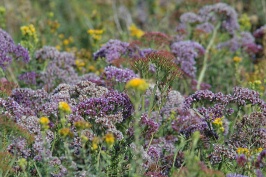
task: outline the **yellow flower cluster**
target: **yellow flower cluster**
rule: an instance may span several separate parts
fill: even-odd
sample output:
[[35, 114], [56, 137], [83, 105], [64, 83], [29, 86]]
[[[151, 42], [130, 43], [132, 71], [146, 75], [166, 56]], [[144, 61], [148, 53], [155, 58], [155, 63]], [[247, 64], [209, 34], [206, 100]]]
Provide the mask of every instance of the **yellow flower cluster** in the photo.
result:
[[243, 14], [243, 16], [242, 14], [239, 20], [240, 28], [245, 31], [249, 31], [250, 30], [252, 25], [251, 26], [251, 21], [247, 14]]
[[76, 59], [75, 62], [75, 64], [78, 69], [78, 70], [82, 70], [82, 69], [86, 64], [83, 60], [79, 59]]
[[48, 117], [42, 117], [39, 119], [39, 123], [42, 125], [43, 129], [48, 129], [49, 127], [49, 125], [47, 125], [51, 122], [50, 121]]
[[137, 28], [135, 24], [131, 24], [129, 27], [130, 35], [134, 37], [141, 38], [145, 33], [145, 32], [138, 28]]
[[237, 148], [236, 152], [239, 154], [246, 154], [246, 155], [250, 154], [250, 153], [249, 149], [245, 148], [238, 147], [240, 148]]
[[59, 110], [60, 110], [66, 113], [71, 113], [71, 109], [69, 105], [67, 104], [69, 103], [63, 102], [59, 102], [59, 107], [58, 105]]
[[115, 140], [115, 138], [113, 134], [111, 133], [107, 133], [104, 138], [105, 142], [110, 146], [112, 146], [114, 144]]
[[130, 88], [140, 91], [146, 91], [149, 86], [147, 82], [143, 79], [139, 78], [134, 78], [130, 80], [129, 80], [126, 85], [127, 90], [129, 88]]
[[38, 40], [36, 30], [34, 26], [34, 25], [31, 24], [27, 26], [22, 26], [20, 29], [23, 36], [28, 37], [32, 37], [34, 41], [34, 42], [38, 42]]
[[224, 132], [225, 128], [224, 130], [223, 123], [223, 117], [219, 118], [217, 118], [211, 123], [215, 126], [218, 127], [221, 132]]
[[235, 63], [239, 63], [243, 60], [241, 59], [243, 58], [235, 56], [233, 59], [233, 60]]
[[59, 130], [59, 134], [64, 137], [70, 136], [68, 137], [73, 137], [73, 134], [69, 128], [63, 128]]
[[91, 149], [93, 150], [97, 150], [98, 149], [98, 145], [100, 141], [101, 140], [97, 137], [94, 137], [92, 141], [92, 145]]
[[101, 38], [104, 31], [102, 30], [90, 29], [86, 32], [90, 35], [91, 35], [91, 37], [97, 41], [99, 41]]
[[89, 122], [83, 121], [78, 121], [74, 123], [74, 126], [79, 130], [87, 129], [92, 127], [92, 126]]

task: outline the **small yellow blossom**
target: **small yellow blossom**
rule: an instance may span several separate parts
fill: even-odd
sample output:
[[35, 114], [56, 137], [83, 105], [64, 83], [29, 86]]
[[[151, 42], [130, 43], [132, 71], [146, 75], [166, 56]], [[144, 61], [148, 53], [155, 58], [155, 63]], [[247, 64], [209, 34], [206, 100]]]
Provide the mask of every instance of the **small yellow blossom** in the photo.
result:
[[21, 167], [24, 171], [26, 168], [27, 164], [27, 160], [24, 158], [20, 158], [18, 161], [18, 163], [19, 167]]
[[140, 38], [145, 34], [144, 31], [140, 30], [142, 29], [137, 28], [135, 24], [131, 24], [129, 28], [130, 34], [131, 36], [135, 37]]
[[85, 62], [84, 61], [80, 59], [76, 59], [75, 61], [76, 67], [77, 65], [78, 70], [80, 70], [85, 66]]
[[259, 153], [264, 149], [260, 147], [256, 149], [254, 149], [254, 153]]
[[57, 36], [61, 39], [65, 38], [64, 37], [64, 33], [63, 35], [62, 33]]
[[148, 87], [149, 86], [147, 82], [143, 79], [139, 78], [134, 78], [130, 80], [129, 80], [126, 85], [127, 90], [128, 88], [132, 88], [140, 91], [145, 91]]
[[237, 148], [236, 152], [239, 154], [244, 154], [248, 155], [250, 153], [249, 149], [245, 148], [244, 148], [238, 147], [240, 148]]
[[259, 80], [255, 80], [254, 83], [256, 85], [261, 85], [263, 83]]
[[100, 141], [101, 140], [97, 137], [94, 137], [92, 141], [92, 145], [91, 149], [93, 150], [97, 150], [98, 149], [98, 145]]
[[233, 61], [236, 63], [238, 63], [242, 61], [242, 58], [241, 57], [237, 57], [237, 56], [233, 58]]
[[110, 146], [114, 144], [115, 140], [115, 138], [113, 134], [111, 133], [107, 133], [104, 138], [105, 142], [109, 145], [110, 145]]
[[44, 125], [48, 125], [50, 122], [50, 120], [46, 117], [41, 117], [39, 120], [40, 124]]
[[67, 113], [71, 113], [71, 109], [67, 102], [59, 102], [59, 107], [58, 105], [59, 110], [61, 110]]
[[240, 28], [245, 31], [249, 31], [251, 29], [252, 23], [251, 25], [251, 20], [247, 14], [242, 14], [239, 20]]
[[80, 136], [82, 137], [80, 137], [83, 143], [86, 143], [89, 139], [87, 136], [83, 135]]
[[97, 40], [97, 41], [101, 39], [102, 36], [100, 35], [102, 35], [104, 31], [102, 30], [92, 29], [90, 29], [87, 31], [89, 35], [91, 35], [93, 39]]
[[223, 125], [223, 121], [221, 120], [224, 118], [216, 118], [213, 122], [214, 125], [221, 126]]
[[6, 11], [5, 7], [1, 6], [0, 7], [0, 14], [4, 14]]
[[80, 130], [85, 129], [91, 128], [92, 126], [89, 122], [83, 121], [78, 121], [74, 123], [74, 126], [78, 129]]
[[61, 50], [61, 46], [60, 45], [56, 45], [56, 49], [59, 50]]
[[96, 68], [94, 66], [90, 65], [89, 67], [88, 65], [88, 70], [92, 72], [95, 72], [96, 70]]
[[69, 46], [70, 41], [68, 39], [64, 39], [63, 41], [63, 45], [67, 46], [68, 44]]
[[73, 135], [73, 134], [69, 128], [63, 128], [59, 130], [59, 134], [64, 137], [68, 136], [72, 137]]

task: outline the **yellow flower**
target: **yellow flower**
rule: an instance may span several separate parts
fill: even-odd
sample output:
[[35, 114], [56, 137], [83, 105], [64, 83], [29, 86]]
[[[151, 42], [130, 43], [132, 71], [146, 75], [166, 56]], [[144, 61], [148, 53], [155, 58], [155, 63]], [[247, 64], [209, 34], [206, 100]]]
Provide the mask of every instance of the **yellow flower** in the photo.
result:
[[134, 78], [130, 80], [129, 80], [126, 85], [127, 90], [128, 88], [132, 88], [140, 91], [145, 91], [148, 87], [149, 86], [147, 82], [143, 79], [139, 78]]
[[242, 61], [242, 58], [236, 56], [236, 57], [233, 58], [233, 61], [236, 63], [238, 63]]
[[214, 125], [221, 126], [223, 125], [223, 121], [221, 120], [224, 118], [216, 118], [213, 122]]
[[80, 137], [83, 143], [86, 143], [89, 139], [87, 136], [83, 135], [80, 136], [82, 137]]
[[1, 6], [0, 7], [0, 14], [4, 14], [6, 11], [5, 7]]
[[264, 149], [260, 147], [256, 149], [255, 150], [256, 153], [259, 153]]
[[96, 68], [94, 66], [90, 65], [89, 67], [88, 65], [88, 70], [92, 72], [96, 71]]
[[131, 24], [129, 28], [130, 34], [130, 35], [134, 37], [141, 38], [145, 33], [140, 29], [135, 26], [135, 24]]
[[56, 49], [59, 50], [61, 50], [61, 46], [60, 45], [56, 45]]
[[87, 31], [89, 35], [91, 35], [93, 39], [98, 40], [102, 39], [101, 38], [102, 33], [103, 35], [103, 30], [90, 29]]
[[111, 133], [107, 133], [104, 138], [105, 142], [109, 145], [113, 145], [115, 141], [115, 138], [113, 134]]
[[248, 150], [250, 149], [244, 148], [238, 147], [240, 148], [237, 148], [236, 152], [239, 154], [244, 154], [248, 155], [250, 151]]
[[82, 130], [83, 129], [91, 128], [92, 125], [88, 122], [84, 121], [78, 121], [74, 123], [74, 126], [78, 129]]
[[51, 122], [50, 121], [47, 117], [41, 117], [39, 120], [40, 124], [43, 125], [47, 125]]
[[69, 45], [70, 41], [68, 39], [64, 39], [63, 41], [63, 45], [66, 45], [64, 46]]
[[68, 136], [72, 137], [73, 135], [73, 134], [69, 128], [63, 128], [59, 130], [59, 134], [64, 137]]
[[85, 66], [85, 62], [84, 61], [80, 59], [76, 59], [75, 62], [76, 65], [79, 70], [83, 69], [81, 68]]
[[61, 110], [67, 113], [71, 113], [71, 109], [69, 105], [67, 104], [69, 103], [63, 102], [59, 102], [59, 108], [58, 106], [59, 110]]
[[251, 22], [251, 21], [247, 14], [243, 14], [243, 16], [242, 14], [239, 20], [240, 28], [245, 31], [249, 31], [250, 30], [252, 25]]
[[261, 85], [263, 83], [259, 80], [255, 80], [254, 83], [256, 85]]
[[98, 145], [100, 141], [101, 140], [97, 137], [94, 137], [92, 141], [92, 145], [91, 149], [93, 150], [97, 150], [98, 149]]
[[60, 34], [57, 36], [61, 39], [65, 38], [64, 37], [64, 34]]

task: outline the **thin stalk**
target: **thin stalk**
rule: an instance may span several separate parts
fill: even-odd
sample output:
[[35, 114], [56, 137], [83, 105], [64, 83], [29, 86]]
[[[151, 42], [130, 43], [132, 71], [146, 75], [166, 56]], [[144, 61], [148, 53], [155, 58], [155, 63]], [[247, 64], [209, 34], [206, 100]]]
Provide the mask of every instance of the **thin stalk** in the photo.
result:
[[204, 78], [206, 70], [207, 70], [207, 63], [209, 55], [210, 50], [214, 43], [215, 37], [216, 39], [217, 32], [220, 27], [220, 23], [218, 23], [214, 30], [211, 38], [209, 43], [207, 47], [204, 55], [203, 66], [198, 79], [197, 88], [196, 86], [197, 90], [200, 90], [200, 86]]

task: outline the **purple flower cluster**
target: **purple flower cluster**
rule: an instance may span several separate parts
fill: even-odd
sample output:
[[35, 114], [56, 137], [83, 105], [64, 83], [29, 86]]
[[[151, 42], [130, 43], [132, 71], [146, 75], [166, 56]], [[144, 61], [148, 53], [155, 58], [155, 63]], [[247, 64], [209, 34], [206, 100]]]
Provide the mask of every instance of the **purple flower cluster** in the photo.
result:
[[256, 30], [253, 34], [255, 38], [259, 38], [258, 39], [263, 37], [266, 32], [266, 25], [263, 26]]
[[45, 47], [37, 51], [35, 54], [36, 59], [41, 60], [48, 60], [49, 58], [49, 62], [47, 66], [44, 71], [44, 72], [40, 73], [40, 79], [43, 83], [40, 86], [45, 88], [48, 92], [55, 88], [58, 84], [63, 83], [74, 84], [81, 80], [80, 79], [75, 71], [74, 67], [75, 63], [75, 58], [73, 54], [66, 52], [59, 52], [56, 48], [52, 47], [45, 46]]
[[210, 33], [214, 30], [214, 26], [210, 23], [208, 22], [204, 22], [206, 23], [198, 24], [195, 29], [199, 31], [205, 32], [206, 33]]
[[218, 4], [204, 6], [204, 7], [199, 10], [199, 15], [205, 22], [216, 23], [221, 19], [222, 19], [222, 23], [221, 26], [227, 31], [232, 34], [234, 33], [234, 31], [239, 29], [239, 26], [236, 12], [232, 7], [227, 4], [223, 3], [216, 3]]
[[239, 106], [244, 106], [249, 103], [253, 105], [258, 105], [261, 109], [263, 114], [266, 114], [265, 103], [260, 97], [259, 93], [253, 90], [250, 90], [246, 88], [236, 87], [235, 87], [232, 96], [231, 94], [225, 95], [220, 92], [216, 93], [214, 93], [208, 90], [201, 90], [196, 92], [185, 99], [184, 104], [184, 109], [187, 110], [191, 108], [194, 101], [195, 102], [201, 101], [205, 100], [215, 104], [213, 106], [205, 107], [198, 108], [199, 113], [204, 116], [206, 120], [213, 120], [214, 118], [221, 117], [225, 114], [230, 115], [235, 111], [231, 108], [226, 108], [229, 104], [230, 103], [235, 103]]
[[142, 124], [140, 125], [143, 125], [147, 127], [147, 131], [145, 133], [145, 137], [151, 137], [152, 135], [153, 134], [157, 132], [159, 128], [160, 125], [153, 119], [148, 117], [148, 115], [147, 114], [143, 114], [141, 117], [140, 123]]
[[[207, 122], [202, 118], [197, 115], [193, 110], [185, 111], [179, 110], [179, 117], [175, 119], [172, 123], [172, 129], [181, 134], [183, 134], [187, 137], [189, 137], [193, 132], [198, 131], [199, 131], [204, 134], [208, 126], [207, 127]], [[214, 136], [213, 134], [212, 136]]]
[[266, 159], [266, 149], [265, 149], [261, 152], [260, 153], [256, 160], [255, 165], [257, 168], [261, 168], [265, 167], [266, 163], [265, 165], [265, 161], [264, 163], [263, 160], [266, 161], [263, 159]]
[[203, 47], [203, 46], [196, 42], [192, 41], [179, 41], [181, 42], [176, 42], [171, 45], [171, 50], [172, 52], [176, 57], [175, 63], [180, 65], [182, 70], [187, 76], [191, 78], [195, 78], [196, 75], [195, 58], [198, 58], [199, 56], [204, 54], [205, 50]]
[[95, 98], [91, 98], [79, 103], [77, 106], [78, 111], [79, 115], [83, 115], [87, 117], [88, 115], [88, 119], [92, 119], [95, 117], [102, 117], [107, 115], [112, 114], [122, 113], [124, 118], [128, 118], [131, 115], [133, 107], [127, 95], [123, 93], [120, 93], [116, 91], [110, 91], [101, 97]]
[[20, 45], [16, 45], [11, 37], [8, 33], [1, 29], [0, 30], [0, 66], [3, 70], [4, 69], [12, 62], [12, 59], [17, 59], [15, 60], [22, 59], [23, 62], [28, 63], [30, 59], [28, 51]]
[[126, 68], [127, 69], [118, 68], [113, 66], [110, 66], [106, 67], [103, 73], [103, 77], [108, 81], [114, 81], [118, 83], [120, 82], [125, 83], [131, 79], [134, 78], [138, 77], [137, 76], [134, 72], [134, 71], [131, 70]]
[[22, 80], [25, 84], [32, 85], [36, 85], [36, 79], [37, 75], [36, 72], [32, 71], [33, 72], [27, 72], [20, 75], [19, 76], [18, 78], [21, 82]]
[[200, 16], [192, 12], [188, 12], [183, 14], [180, 16], [180, 19], [181, 23], [186, 24], [201, 23], [203, 20]]
[[93, 57], [95, 60], [99, 58], [105, 58], [108, 63], [111, 63], [113, 60], [118, 59], [123, 55], [124, 55], [128, 52], [128, 48], [130, 44], [125, 42], [122, 42], [118, 40], [112, 40], [114, 39], [110, 40], [102, 47], [96, 52], [93, 55]]
[[255, 41], [254, 37], [248, 32], [241, 32], [240, 36], [236, 36], [236, 35], [231, 39], [229, 40], [218, 44], [217, 47], [219, 49], [225, 48], [229, 48], [231, 50], [229, 51], [235, 52], [239, 49], [241, 48], [245, 50], [248, 54], [253, 55], [257, 53], [262, 50], [262, 48], [261, 46], [256, 44]]

